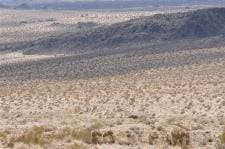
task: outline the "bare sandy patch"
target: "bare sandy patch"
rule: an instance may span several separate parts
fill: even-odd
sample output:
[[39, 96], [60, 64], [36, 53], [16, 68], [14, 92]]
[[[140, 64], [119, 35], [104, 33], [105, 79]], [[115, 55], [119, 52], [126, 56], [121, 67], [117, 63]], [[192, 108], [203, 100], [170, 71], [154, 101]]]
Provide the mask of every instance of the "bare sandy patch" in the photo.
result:
[[5, 64], [16, 63], [30, 61], [39, 60], [43, 59], [52, 58], [56, 56], [54, 55], [24, 55], [23, 53], [17, 52], [12, 52], [8, 53], [0, 53], [0, 65]]

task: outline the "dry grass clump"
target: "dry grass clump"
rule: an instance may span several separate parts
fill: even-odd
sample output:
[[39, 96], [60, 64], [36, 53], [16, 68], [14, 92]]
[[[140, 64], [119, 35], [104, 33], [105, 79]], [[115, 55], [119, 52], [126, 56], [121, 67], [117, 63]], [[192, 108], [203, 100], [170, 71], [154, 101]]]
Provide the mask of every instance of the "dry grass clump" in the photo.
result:
[[76, 140], [82, 141], [82, 142], [86, 143], [91, 144], [91, 133], [93, 129], [89, 128], [75, 129], [69, 128], [65, 128], [63, 129], [57, 133], [55, 134], [53, 134], [49, 136], [48, 137], [49, 140], [61, 140], [67, 137], [70, 137]]
[[174, 127], [170, 133], [167, 137], [167, 140], [170, 145], [175, 146], [181, 146], [183, 148], [187, 148], [187, 147], [190, 143], [190, 135], [188, 131], [187, 133], [187, 131], [183, 129], [178, 127]]
[[225, 144], [225, 130], [219, 137], [219, 138], [221, 142], [221, 143]]
[[92, 131], [102, 128], [102, 125], [99, 123], [95, 123], [94, 125], [90, 126], [91, 127], [77, 129], [69, 128], [68, 127], [61, 130], [58, 133], [52, 134], [47, 137], [49, 142], [52, 142], [54, 140], [62, 140], [69, 137], [70, 138], [75, 139], [73, 140], [78, 140], [88, 144], [92, 144]]
[[91, 140], [91, 133], [92, 129], [88, 128], [87, 129], [73, 130], [71, 133], [71, 135], [74, 139], [82, 141], [86, 143], [91, 144], [92, 143]]
[[48, 143], [48, 140], [44, 138], [43, 133], [45, 132], [45, 128], [43, 127], [38, 127], [36, 126], [34, 127], [30, 130], [26, 131], [23, 135], [19, 136], [16, 140], [15, 138], [15, 142], [21, 142], [25, 144], [30, 144], [28, 145], [33, 144], [39, 145], [41, 146]]
[[0, 140], [6, 140], [7, 138], [7, 134], [3, 132], [0, 132]]
[[[72, 128], [66, 128], [59, 130], [53, 130], [49, 132], [47, 129], [48, 128], [42, 127], [44, 126], [38, 127], [36, 126], [31, 129], [24, 132], [23, 134], [16, 138], [11, 139], [8, 145], [10, 147], [15, 147], [19, 149], [24, 148], [24, 149], [29, 148], [32, 146], [36, 145], [40, 147], [48, 146], [50, 144], [55, 141], [60, 140], [62, 141], [68, 138], [72, 139], [76, 141], [78, 140], [84, 143], [84, 144], [74, 143], [71, 148], [73, 149], [74, 148], [81, 149], [86, 148], [85, 144], [92, 144], [92, 131], [98, 129], [102, 127], [103, 126], [99, 123], [97, 123], [87, 128], [76, 129]], [[2, 138], [6, 139], [6, 134], [2, 133], [0, 133], [0, 138]]]
[[101, 128], [103, 126], [99, 123], [97, 123], [95, 124], [90, 127], [82, 129], [77, 130], [73, 130], [71, 131], [71, 135], [74, 139], [79, 140], [88, 144], [91, 144], [92, 142], [92, 131], [96, 130]]

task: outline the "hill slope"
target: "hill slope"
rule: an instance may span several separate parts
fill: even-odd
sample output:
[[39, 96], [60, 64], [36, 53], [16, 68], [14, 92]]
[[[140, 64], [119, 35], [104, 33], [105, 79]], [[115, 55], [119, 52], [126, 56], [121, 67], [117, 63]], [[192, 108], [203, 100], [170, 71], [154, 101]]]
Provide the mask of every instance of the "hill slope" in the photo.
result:
[[[19, 43], [11, 46], [7, 45], [8, 49], [14, 49], [14, 51], [21, 49], [25, 50], [27, 54], [28, 53], [48, 53], [49, 51], [53, 52], [60, 51], [60, 53], [69, 52], [67, 51], [74, 52], [81, 50], [89, 50], [107, 48], [120, 47], [125, 45], [134, 44], [152, 44], [165, 42], [179, 40], [179, 41], [186, 40], [190, 42], [193, 40], [199, 40], [209, 38], [209, 37], [225, 35], [225, 8], [214, 8], [210, 9], [199, 10], [192, 12], [169, 14], [163, 14], [156, 15], [149, 17], [145, 17], [137, 19], [98, 28], [74, 34], [70, 33], [66, 33], [56, 37], [50, 37], [27, 43]], [[0, 49], [2, 49], [7, 46], [2, 45]]]

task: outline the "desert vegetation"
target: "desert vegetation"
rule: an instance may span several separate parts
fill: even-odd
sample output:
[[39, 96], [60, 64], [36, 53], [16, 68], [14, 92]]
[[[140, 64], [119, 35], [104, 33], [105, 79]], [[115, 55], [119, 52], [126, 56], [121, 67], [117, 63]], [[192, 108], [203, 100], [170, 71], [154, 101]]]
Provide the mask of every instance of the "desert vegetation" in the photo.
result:
[[58, 141], [64, 147], [76, 144], [89, 148], [92, 146], [103, 146], [101, 147], [114, 146], [127, 147], [131, 146], [150, 147], [154, 145], [160, 146], [163, 142], [164, 146], [177, 146], [193, 148], [200, 146], [205, 147], [209, 146], [213, 148], [222, 137], [224, 129], [224, 106], [223, 102], [224, 88], [223, 78], [224, 72], [224, 62], [215, 62], [210, 63], [194, 64], [190, 65], [164, 68], [154, 68], [139, 72], [134, 72], [121, 75], [96, 77], [87, 79], [72, 79], [66, 80], [66, 75], [64, 79], [26, 79], [23, 81], [1, 81], [1, 124], [2, 140], [6, 146], [21, 144], [30, 145], [34, 145], [46, 148], [56, 145]]
[[[43, 35], [35, 34], [31, 40], [26, 34], [26, 38], [18, 40], [14, 38], [16, 32], [12, 31], [13, 38], [6, 36], [1, 36], [0, 71], [0, 148], [31, 149], [86, 149], [93, 148], [100, 149], [113, 148], [117, 149], [140, 148], [146, 149], [157, 148], [179, 148], [183, 149], [196, 148], [210, 148], [223, 149], [225, 144], [224, 136], [225, 120], [224, 114], [225, 110], [225, 61], [224, 32], [223, 17], [224, 9], [212, 9], [193, 12], [163, 15], [150, 16], [153, 12], [106, 12], [102, 13], [96, 12], [79, 12], [65, 11], [13, 10], [0, 10], [6, 15], [0, 15], [2, 20], [6, 21], [17, 19], [16, 12], [19, 16], [25, 15], [35, 25], [46, 23]], [[98, 46], [94, 48], [78, 49], [77, 42], [73, 41], [76, 36], [91, 33], [88, 39], [93, 39], [95, 35], [101, 38], [105, 36], [107, 40], [106, 46], [111, 39], [108, 34], [114, 33], [114, 30], [120, 30], [111, 37], [123, 36], [122, 31], [132, 36], [127, 43], [117, 44], [111, 47]], [[161, 40], [149, 40], [142, 42], [135, 42], [144, 37], [141, 33], [150, 34], [155, 23], [161, 26], [154, 37]], [[50, 31], [55, 37], [50, 37], [46, 30], [46, 26], [53, 28], [69, 27], [71, 32], [58, 35], [59, 31]], [[207, 24], [213, 20], [214, 22], [208, 26], [201, 25], [202, 32], [196, 34], [195, 30], [203, 15]], [[215, 34], [212, 30], [207, 31], [212, 25], [219, 32]], [[54, 43], [62, 43], [66, 45], [57, 49], [59, 44], [55, 47]], [[14, 24], [20, 34], [23, 27]], [[130, 32], [141, 34], [136, 39]], [[140, 19], [128, 20], [140, 16], [149, 16]], [[80, 28], [84, 27], [89, 29], [77, 31], [76, 27]], [[182, 37], [178, 36], [174, 37], [182, 29]], [[32, 34], [33, 28], [27, 24], [32, 29], [26, 31]], [[171, 35], [169, 40], [164, 39], [167, 35]], [[214, 18], [204, 16], [216, 16], [219, 21]], [[48, 12], [48, 19], [44, 16]], [[4, 35], [9, 35], [7, 30]], [[174, 31], [174, 20], [176, 25]], [[191, 24], [192, 28], [186, 26]], [[68, 36], [72, 38], [63, 39]], [[150, 26], [144, 27], [147, 23]], [[96, 44], [100, 42], [96, 39]], [[35, 21], [39, 20], [40, 24]]]

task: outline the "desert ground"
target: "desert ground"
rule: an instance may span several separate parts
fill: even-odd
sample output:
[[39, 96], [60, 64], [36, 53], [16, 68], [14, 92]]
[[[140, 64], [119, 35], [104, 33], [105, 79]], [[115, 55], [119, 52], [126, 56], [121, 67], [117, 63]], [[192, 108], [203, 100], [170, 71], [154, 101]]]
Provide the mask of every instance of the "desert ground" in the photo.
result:
[[[0, 44], [5, 43], [9, 43], [25, 41], [29, 41], [43, 37], [59, 34], [65, 32], [75, 32], [81, 30], [75, 25], [79, 22], [91, 22], [97, 25], [102, 26], [125, 21], [145, 16], [150, 16], [155, 14], [164, 13], [169, 13], [189, 11], [200, 8], [196, 6], [197, 7], [183, 8], [184, 7], [178, 8], [162, 8], [158, 10], [150, 11], [129, 10], [123, 11], [106, 11], [108, 10], [102, 11], [73, 11], [61, 10], [57, 11], [53, 10], [32, 10], [0, 9]], [[211, 7], [206, 5], [201, 7], [205, 8]]]
[[[0, 53], [0, 148], [7, 149], [94, 149], [182, 149], [191, 148], [214, 149], [225, 149], [225, 143], [225, 50], [225, 46], [217, 47], [157, 53], [145, 52], [116, 53], [116, 54], [77, 59], [76, 55], [25, 55], [20, 51], [9, 52], [5, 51]], [[148, 16], [158, 13], [150, 11], [124, 12], [78, 12], [68, 11], [60, 12], [29, 10], [13, 10], [1, 9], [0, 14], [0, 44], [27, 41], [67, 32], [76, 32], [75, 28], [70, 26], [80, 22], [93, 22], [101, 26], [120, 22], [143, 16]]]
[[158, 12], [146, 11], [138, 11], [112, 12], [108, 11], [104, 12], [92, 11], [58, 11], [44, 10], [46, 11], [40, 10], [16, 10], [2, 9], [0, 12], [1, 13], [0, 18], [1, 25], [0, 28], [0, 43], [33, 40], [44, 36], [48, 36], [52, 34], [61, 33], [67, 31], [76, 31], [76, 27], [72, 26], [79, 22], [93, 22], [97, 24], [102, 25], [110, 24], [120, 22], [127, 20], [136, 18], [142, 16], [147, 16], [152, 15]]
[[[120, 75], [68, 80], [41, 79], [24, 81], [20, 81], [1, 79], [1, 84], [0, 88], [1, 96], [1, 142], [3, 147], [28, 148], [137, 148], [174, 148], [174, 146], [185, 148], [183, 141], [188, 141], [188, 148], [215, 148], [215, 146], [222, 146], [221, 141], [219, 136], [223, 134], [225, 122], [224, 111], [225, 107], [224, 100], [225, 90], [224, 77], [225, 69], [223, 59], [219, 58], [214, 61], [207, 63], [194, 64], [174, 67], [158, 68]], [[189, 53], [179, 53], [150, 56], [154, 59], [157, 57], [167, 57], [171, 58], [178, 55], [184, 55]], [[225, 48], [219, 48], [217, 49], [202, 49], [198, 52], [208, 53], [217, 51], [225, 53]], [[177, 134], [173, 136], [176, 131], [186, 134], [184, 136]]]

